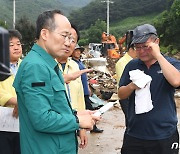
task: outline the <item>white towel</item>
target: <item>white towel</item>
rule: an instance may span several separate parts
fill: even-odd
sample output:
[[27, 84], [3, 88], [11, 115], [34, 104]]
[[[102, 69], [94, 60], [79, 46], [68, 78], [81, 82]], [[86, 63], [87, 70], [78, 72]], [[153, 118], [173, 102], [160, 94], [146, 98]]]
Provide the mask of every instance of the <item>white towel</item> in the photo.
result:
[[150, 89], [150, 85], [152, 78], [148, 75], [147, 75], [142, 71], [141, 71], [138, 69], [135, 70], [133, 70], [129, 72], [130, 77], [130, 81], [131, 79], [133, 83], [137, 85], [137, 86], [142, 89], [139, 89], [135, 90], [135, 112], [136, 114], [140, 114], [148, 112], [153, 109], [153, 105], [152, 103]]

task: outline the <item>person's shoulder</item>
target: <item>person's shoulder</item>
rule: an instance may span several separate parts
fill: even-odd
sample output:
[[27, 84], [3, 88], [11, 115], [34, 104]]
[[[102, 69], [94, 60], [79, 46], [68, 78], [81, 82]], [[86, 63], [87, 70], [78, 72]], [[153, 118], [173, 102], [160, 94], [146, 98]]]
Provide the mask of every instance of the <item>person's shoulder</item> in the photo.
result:
[[142, 62], [138, 59], [132, 59], [132, 60], [128, 62], [125, 68], [128, 68], [130, 70], [136, 69], [140, 66], [138, 65]]
[[[0, 87], [4, 85], [5, 85], [5, 87], [9, 86], [9, 83], [13, 83], [11, 82], [14, 81], [14, 76], [12, 75], [10, 76], [6, 79], [4, 81], [0, 81]], [[12, 85], [11, 84], [11, 86], [12, 86]]]
[[68, 60], [70, 64], [78, 64], [74, 61], [76, 60], [74, 60], [70, 57], [69, 56]]
[[21, 63], [24, 64], [24, 63], [33, 64], [39, 64], [46, 63], [40, 55], [32, 50], [30, 50], [30, 51], [25, 57], [22, 61]]
[[45, 72], [49, 70], [48, 64], [43, 60], [37, 56], [33, 56], [32, 52], [31, 54], [30, 52], [22, 61], [20, 64], [20, 66], [18, 68], [19, 73], [17, 73], [17, 76], [25, 73], [33, 71], [35, 73], [37, 73], [43, 70]]
[[122, 63], [126, 60], [125, 55], [119, 59], [116, 64], [118, 64]]
[[176, 59], [176, 58], [168, 56], [164, 56], [165, 59], [170, 62], [180, 62], [180, 60]]
[[24, 63], [25, 61], [29, 61], [33, 62], [35, 60], [32, 60], [36, 57], [33, 55], [35, 55], [32, 50], [30, 50], [23, 59], [21, 63]]
[[79, 67], [76, 61], [75, 62], [72, 58], [68, 58], [68, 62], [71, 67], [75, 67], [79, 68]]
[[70, 73], [74, 73], [75, 72], [80, 71], [79, 66], [75, 61], [70, 58], [68, 59], [68, 63], [67, 63], [69, 68], [68, 68]]
[[180, 60], [177, 59], [173, 57], [168, 56], [164, 56], [166, 60], [174, 66], [179, 70], [180, 70]]
[[127, 61], [122, 57], [123, 58], [119, 59], [115, 66], [116, 66], [117, 69], [119, 69], [123, 67], [124, 69], [124, 67], [127, 63]]
[[129, 62], [130, 65], [138, 64], [140, 61], [140, 60], [136, 58], [137, 59], [133, 59], [130, 61]]
[[122, 59], [121, 61], [122, 58], [122, 56], [116, 63], [117, 66], [120, 62], [121, 64]]

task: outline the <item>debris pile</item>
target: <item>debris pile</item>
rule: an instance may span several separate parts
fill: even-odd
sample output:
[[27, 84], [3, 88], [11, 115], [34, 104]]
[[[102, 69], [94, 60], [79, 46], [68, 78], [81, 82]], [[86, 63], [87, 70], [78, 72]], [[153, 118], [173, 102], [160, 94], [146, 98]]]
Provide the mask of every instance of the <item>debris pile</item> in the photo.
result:
[[119, 59], [120, 58], [113, 59], [109, 57], [105, 58], [107, 59], [107, 67], [111, 75], [114, 76], [116, 71], [115, 68], [115, 66], [116, 64]]
[[98, 89], [102, 91], [110, 91], [115, 92], [117, 91], [116, 86], [117, 82], [116, 81], [111, 75], [112, 74], [108, 73], [102, 72], [98, 70], [94, 70], [93, 72], [88, 73], [89, 82], [92, 86], [94, 89]]
[[93, 68], [93, 71], [89, 73], [88, 74], [88, 78], [90, 86], [95, 94], [101, 98], [105, 100], [106, 100], [110, 99], [113, 94], [113, 93], [117, 93], [117, 83], [115, 77], [114, 78], [115, 72], [115, 64], [117, 61], [117, 59], [106, 58], [102, 57], [96, 58], [89, 56], [89, 53], [85, 53], [82, 60], [86, 67], [87, 68]]

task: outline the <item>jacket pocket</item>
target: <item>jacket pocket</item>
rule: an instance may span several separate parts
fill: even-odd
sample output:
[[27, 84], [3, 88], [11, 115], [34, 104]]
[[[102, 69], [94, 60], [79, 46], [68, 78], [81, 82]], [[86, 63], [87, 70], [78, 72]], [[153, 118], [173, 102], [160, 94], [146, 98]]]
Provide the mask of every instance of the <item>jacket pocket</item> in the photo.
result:
[[64, 90], [65, 92], [65, 88], [64, 83], [63, 85], [59, 79], [53, 79], [52, 82], [52, 86], [55, 91], [59, 91]]
[[56, 80], [55, 78], [53, 81], [52, 79], [52, 87], [54, 99], [53, 102], [52, 106], [55, 110], [55, 108], [62, 111], [64, 108], [68, 108], [69, 104], [68, 106], [68, 99], [65, 88], [64, 83], [63, 85], [59, 79]]

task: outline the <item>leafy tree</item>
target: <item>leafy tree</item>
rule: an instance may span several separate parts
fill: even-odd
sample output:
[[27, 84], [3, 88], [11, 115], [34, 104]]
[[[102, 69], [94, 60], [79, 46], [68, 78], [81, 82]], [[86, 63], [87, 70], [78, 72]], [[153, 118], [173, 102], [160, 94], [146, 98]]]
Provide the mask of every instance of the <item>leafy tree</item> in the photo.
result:
[[78, 10], [72, 12], [69, 17], [70, 21], [76, 25], [78, 25], [78, 29], [82, 30], [85, 29], [89, 28], [92, 24], [96, 24], [95, 23], [98, 19], [105, 20], [106, 18], [106, 9], [100, 1], [94, 1], [92, 2], [88, 5]]
[[106, 22], [99, 19], [98, 19], [93, 26], [92, 24], [87, 33], [88, 36], [87, 36], [89, 39], [89, 43], [95, 43], [93, 42], [100, 43], [101, 41], [101, 37], [103, 32], [106, 31]]
[[0, 20], [0, 26], [5, 28], [6, 30], [8, 27], [5, 22], [4, 22]]
[[24, 16], [17, 22], [16, 29], [19, 30], [22, 35], [23, 50], [23, 54], [26, 55], [29, 51], [33, 44], [35, 40], [35, 27], [29, 20], [26, 16]]
[[171, 9], [168, 10], [162, 13], [160, 17], [155, 21], [155, 25], [156, 27], [161, 40], [161, 44], [167, 47], [168, 47], [170, 53], [175, 53], [175, 50], [172, 49], [178, 48], [176, 49], [180, 50], [180, 42], [179, 38], [180, 34], [180, 27], [179, 29], [180, 21], [180, 2], [179, 0], [175, 0], [171, 8]]

